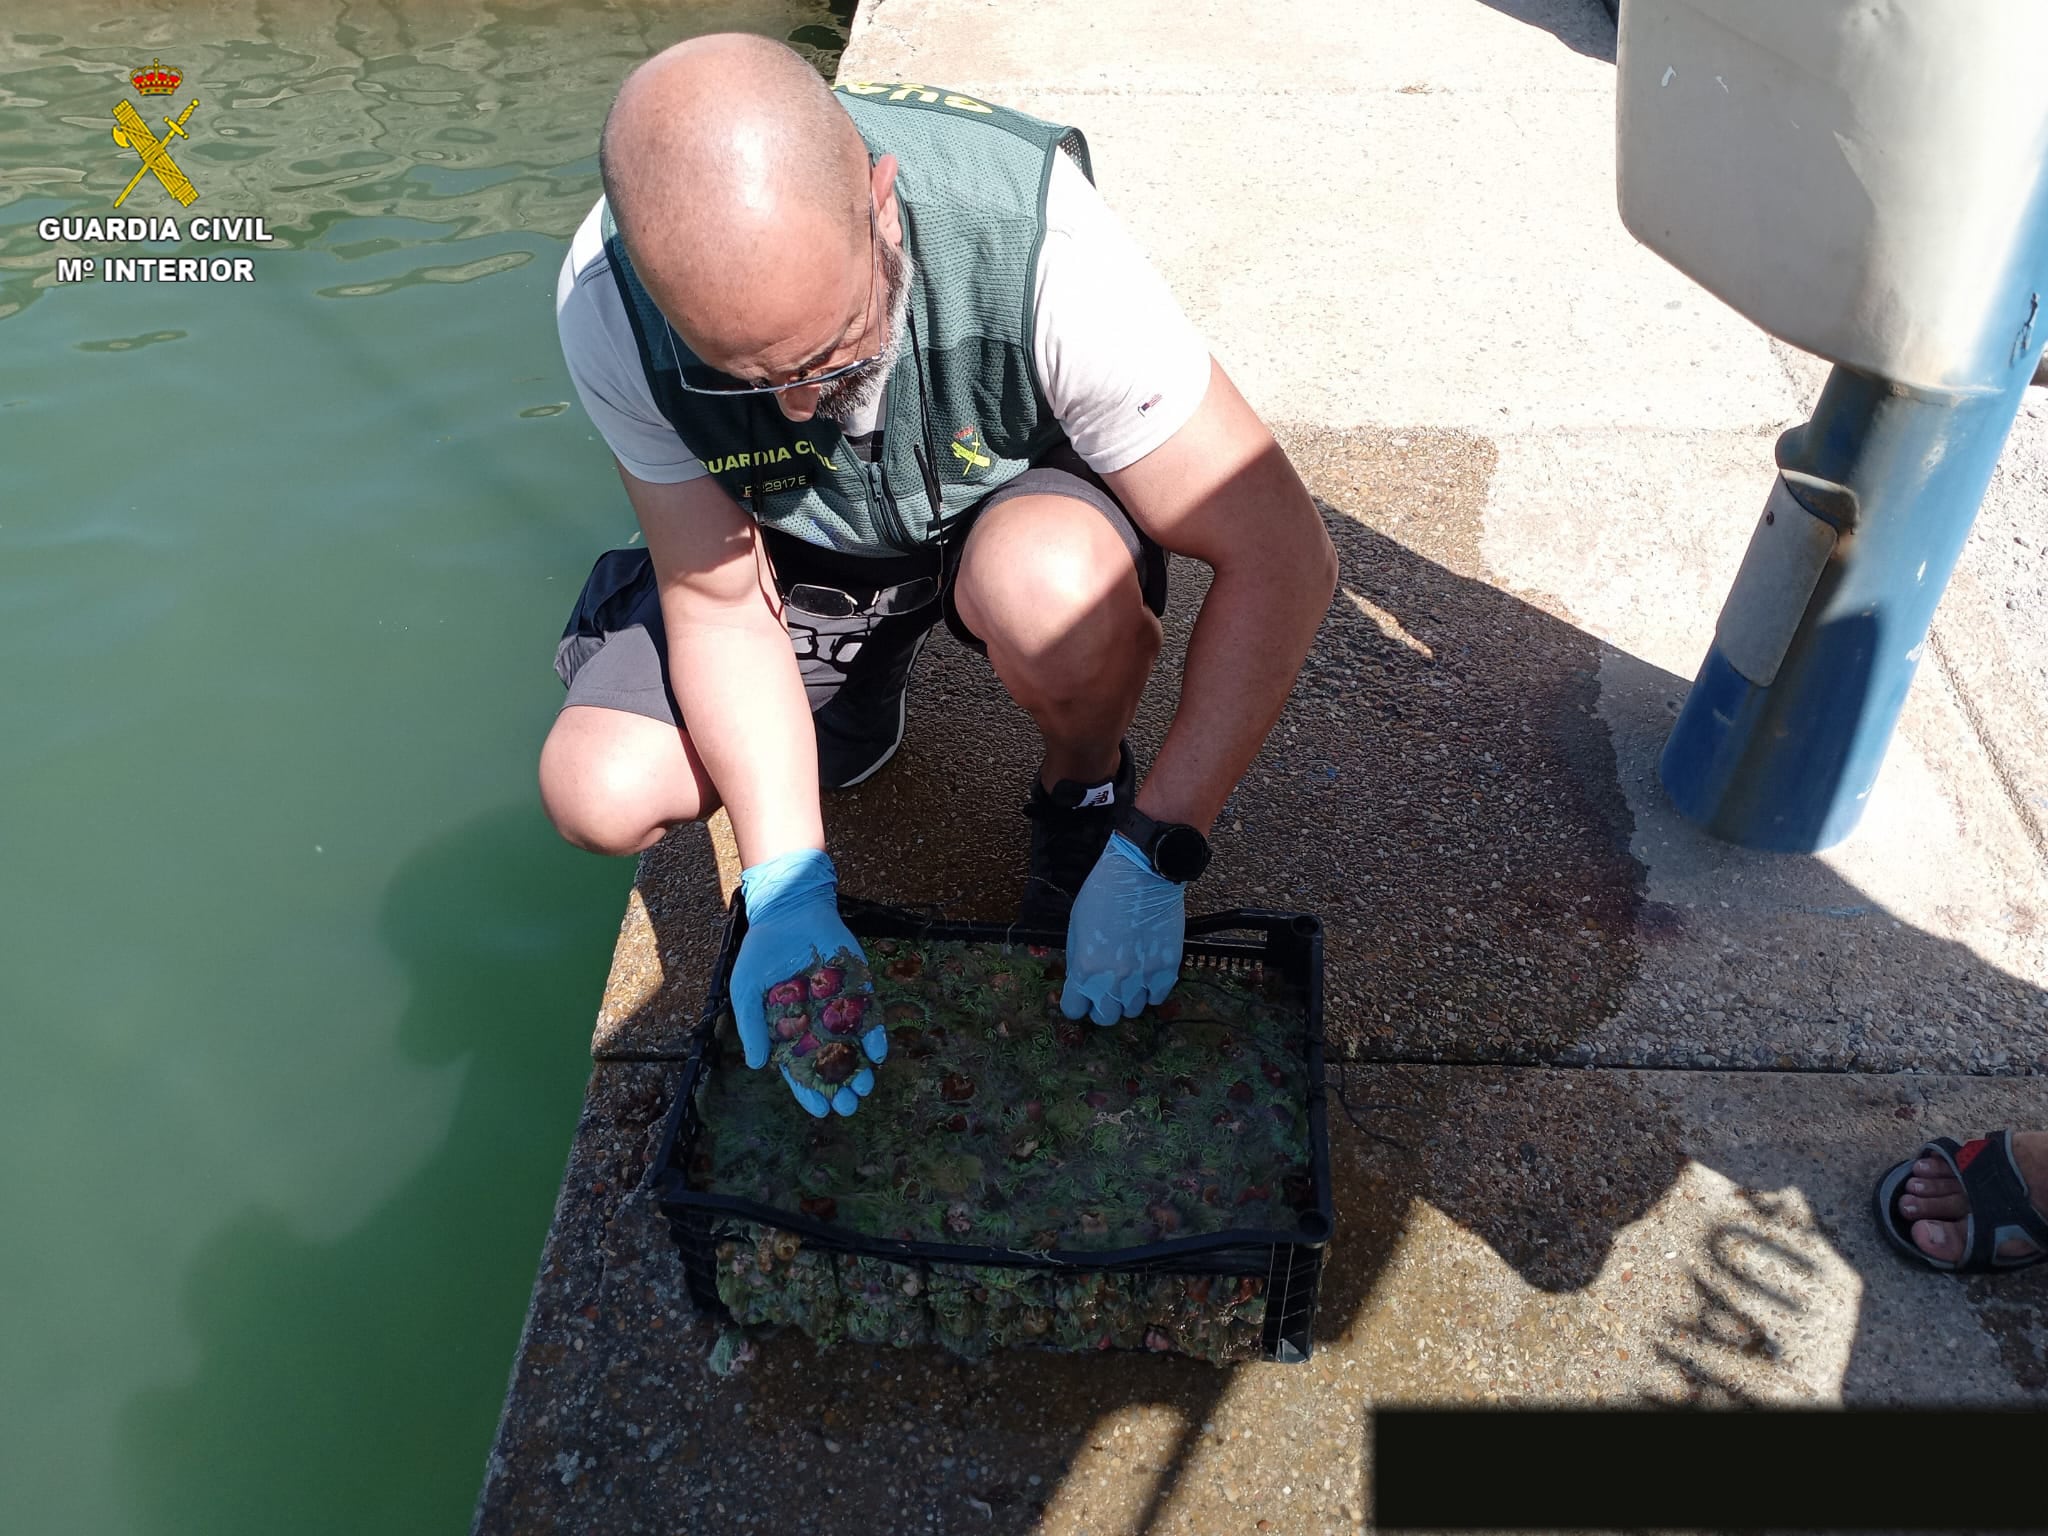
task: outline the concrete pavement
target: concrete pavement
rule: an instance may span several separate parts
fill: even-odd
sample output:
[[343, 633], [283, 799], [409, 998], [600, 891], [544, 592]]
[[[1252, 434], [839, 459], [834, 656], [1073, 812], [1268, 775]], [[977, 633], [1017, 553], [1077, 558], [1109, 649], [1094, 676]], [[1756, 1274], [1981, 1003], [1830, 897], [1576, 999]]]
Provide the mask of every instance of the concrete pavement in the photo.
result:
[[[1287, 713], [1227, 809], [1196, 906], [1298, 905], [1328, 921], [1328, 1028], [1356, 1117], [1333, 1112], [1340, 1213], [1312, 1363], [1221, 1371], [1183, 1361], [1003, 1357], [990, 1367], [773, 1340], [733, 1379], [712, 1378], [669, 1245], [638, 1194], [646, 1137], [703, 994], [713, 922], [731, 875], [705, 830], [681, 832], [644, 860], [593, 1042], [599, 1062], [477, 1516], [481, 1531], [694, 1529], [703, 1509], [736, 1528], [1143, 1532], [1351, 1530], [1369, 1493], [1360, 1431], [1375, 1402], [1451, 1400], [2037, 1401], [2048, 1391], [2048, 1290], [2039, 1275], [1964, 1284], [1910, 1271], [1881, 1248], [1865, 1208], [1876, 1171], [1932, 1134], [2048, 1122], [2048, 844], [2039, 512], [2048, 489], [2048, 405], [2034, 392], [1956, 577], [1862, 830], [1817, 859], [1751, 855], [1705, 840], [1663, 803], [1653, 765], [1770, 484], [1772, 439], [1811, 405], [1826, 369], [1763, 336], [1629, 240], [1613, 210], [1612, 25], [1597, 0], [1209, 0], [1007, 6], [951, 0], [865, 0], [841, 75], [935, 81], [1085, 127], [1102, 185], [1322, 500], [1342, 561], [1342, 586]], [[980, 661], [941, 638], [920, 665], [904, 751], [877, 780], [827, 802], [828, 831], [850, 891], [996, 917], [1015, 904], [1033, 735]], [[1133, 736], [1144, 757], [1161, 738], [1202, 574], [1177, 561], [1168, 651]]]

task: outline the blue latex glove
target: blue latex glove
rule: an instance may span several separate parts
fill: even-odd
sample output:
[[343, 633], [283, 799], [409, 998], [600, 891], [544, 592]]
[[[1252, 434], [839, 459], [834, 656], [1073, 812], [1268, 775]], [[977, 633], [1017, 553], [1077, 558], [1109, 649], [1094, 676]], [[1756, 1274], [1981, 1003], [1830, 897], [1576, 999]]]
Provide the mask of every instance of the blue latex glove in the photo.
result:
[[[866, 965], [863, 949], [840, 917], [836, 900], [836, 869], [824, 852], [805, 848], [780, 855], [743, 870], [740, 880], [749, 922], [732, 970], [730, 998], [747, 1066], [757, 1070], [768, 1063], [772, 1049], [763, 1005], [768, 988], [825, 962], [843, 949]], [[785, 1066], [781, 1071], [798, 1103], [819, 1119], [832, 1112], [850, 1116], [874, 1086], [873, 1068], [865, 1066], [830, 1096], [796, 1083]], [[869, 1061], [880, 1064], [887, 1055], [887, 1029], [879, 1023], [861, 1037]]]
[[1067, 979], [1060, 999], [1063, 1012], [1071, 1020], [1087, 1015], [1098, 1025], [1110, 1025], [1165, 1000], [1177, 980], [1183, 949], [1185, 922], [1185, 886], [1157, 875], [1144, 853], [1120, 833], [1114, 833], [1073, 903], [1067, 941]]

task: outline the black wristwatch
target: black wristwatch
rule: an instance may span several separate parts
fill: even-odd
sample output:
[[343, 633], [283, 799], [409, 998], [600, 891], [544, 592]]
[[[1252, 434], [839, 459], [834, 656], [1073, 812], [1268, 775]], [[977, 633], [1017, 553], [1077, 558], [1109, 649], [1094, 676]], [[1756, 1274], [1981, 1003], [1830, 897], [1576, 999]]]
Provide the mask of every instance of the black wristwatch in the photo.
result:
[[1145, 853], [1156, 873], [1169, 881], [1184, 884], [1200, 876], [1210, 862], [1211, 850], [1207, 838], [1191, 825], [1155, 821], [1127, 803], [1117, 811], [1113, 828]]

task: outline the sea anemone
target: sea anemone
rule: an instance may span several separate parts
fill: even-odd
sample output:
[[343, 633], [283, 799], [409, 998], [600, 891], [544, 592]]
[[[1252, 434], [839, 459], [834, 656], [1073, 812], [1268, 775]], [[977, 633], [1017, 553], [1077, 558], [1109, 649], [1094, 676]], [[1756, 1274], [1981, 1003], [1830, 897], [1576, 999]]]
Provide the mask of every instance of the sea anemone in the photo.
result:
[[835, 996], [820, 1010], [819, 1021], [825, 1030], [835, 1035], [850, 1035], [860, 1031], [865, 1011], [864, 1000], [856, 995]]
[[1178, 1231], [1182, 1224], [1181, 1215], [1175, 1207], [1163, 1200], [1145, 1206], [1145, 1215], [1162, 1236], [1169, 1236]]
[[854, 1075], [859, 1066], [860, 1054], [852, 1044], [844, 1041], [832, 1041], [818, 1047], [815, 1054], [814, 1071], [820, 1080], [829, 1084], [841, 1084]]

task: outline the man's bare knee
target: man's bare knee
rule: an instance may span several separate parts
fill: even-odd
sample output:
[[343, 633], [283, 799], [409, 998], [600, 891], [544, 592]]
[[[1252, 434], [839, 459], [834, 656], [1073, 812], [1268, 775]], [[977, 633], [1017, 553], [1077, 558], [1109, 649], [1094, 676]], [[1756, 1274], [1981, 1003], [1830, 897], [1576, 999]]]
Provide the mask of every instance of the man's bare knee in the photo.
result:
[[628, 765], [613, 763], [580, 763], [543, 750], [539, 783], [543, 807], [560, 835], [571, 844], [591, 852], [614, 856], [633, 855], [658, 840], [667, 827], [653, 816], [644, 784]]
[[1143, 601], [1135, 571], [1121, 542], [1094, 511], [1062, 497], [1020, 497], [991, 513], [1004, 519], [988, 529], [981, 545], [970, 543], [958, 599], [963, 617], [993, 650], [1001, 649], [1038, 673], [1089, 672], [1096, 657], [1112, 652], [1127, 658]]
[[1162, 626], [1144, 603], [1133, 575], [1095, 571], [1084, 580], [1073, 570], [1056, 566], [1039, 581], [1024, 584], [1035, 600], [1010, 607], [1015, 623], [993, 625], [983, 638], [1005, 681], [1048, 703], [1120, 692], [1132, 679], [1148, 675], [1162, 643]]
[[1140, 690], [1161, 649], [1162, 630], [1151, 611], [1141, 606], [1128, 623], [1092, 623], [1074, 628], [1055, 645], [1030, 652], [1011, 650], [994, 641], [989, 642], [989, 657], [1014, 699], [1031, 713], [1089, 711], [1100, 707], [1102, 701]]
[[543, 807], [560, 834], [574, 845], [596, 853], [617, 856], [639, 853], [659, 840], [673, 826], [707, 817], [719, 802], [683, 733], [661, 723], [621, 712], [577, 706], [563, 711], [542, 749], [539, 774]]
[[602, 815], [593, 818], [580, 811], [568, 816], [559, 815], [552, 817], [558, 833], [569, 843], [588, 852], [609, 857], [635, 856], [658, 843], [670, 828], [661, 826], [645, 827], [641, 822], [618, 819], [608, 823]]

